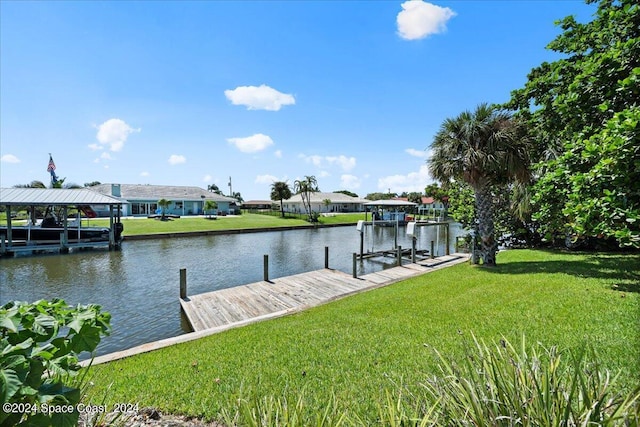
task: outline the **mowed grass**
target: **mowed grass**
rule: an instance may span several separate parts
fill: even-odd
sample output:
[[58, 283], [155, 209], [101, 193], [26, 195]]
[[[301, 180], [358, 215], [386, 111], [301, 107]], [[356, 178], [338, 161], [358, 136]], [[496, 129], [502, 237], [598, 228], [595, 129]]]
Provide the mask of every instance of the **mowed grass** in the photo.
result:
[[296, 402], [299, 395], [308, 414], [318, 413], [334, 401], [339, 411], [357, 415], [364, 424], [375, 424], [387, 390], [393, 396], [409, 393], [437, 372], [433, 346], [446, 356], [460, 361], [463, 357], [463, 340], [471, 340], [471, 333], [488, 342], [505, 339], [517, 344], [525, 334], [527, 342], [573, 350], [592, 345], [605, 369], [620, 373], [618, 387], [629, 390], [640, 382], [640, 254], [589, 254], [531, 250], [500, 252], [496, 269], [490, 269], [462, 264], [318, 307], [296, 315], [256, 324], [180, 345], [95, 367], [91, 398], [100, 403], [105, 396], [109, 404], [123, 402], [155, 407], [165, 412], [217, 419], [222, 411], [235, 411], [239, 397], [250, 395], [284, 397]]
[[[219, 216], [216, 220], [203, 217], [184, 217], [162, 221], [158, 219], [138, 218], [123, 218], [124, 231], [122, 235], [127, 236], [152, 234], [209, 231], [214, 230], [236, 230], [258, 228], [291, 227], [307, 226], [311, 224], [303, 219], [287, 218], [258, 214], [244, 213], [237, 216]], [[355, 224], [358, 220], [364, 218], [364, 214], [345, 214], [328, 217], [319, 217], [320, 224]], [[83, 220], [83, 226], [109, 226], [109, 219], [95, 219], [93, 220]]]

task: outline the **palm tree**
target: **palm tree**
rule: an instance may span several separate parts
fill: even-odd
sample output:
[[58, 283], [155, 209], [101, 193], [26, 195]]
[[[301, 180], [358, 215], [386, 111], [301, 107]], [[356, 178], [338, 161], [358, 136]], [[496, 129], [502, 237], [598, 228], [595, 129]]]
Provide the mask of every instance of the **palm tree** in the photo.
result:
[[157, 203], [160, 208], [162, 208], [161, 219], [162, 220], [164, 221], [166, 218], [166, 209], [170, 206], [171, 202], [168, 200], [163, 198], [159, 200], [158, 201]]
[[329, 210], [329, 206], [330, 206], [332, 202], [331, 199], [325, 198], [327, 199], [323, 199], [322, 203], [325, 205], [326, 211], [328, 214]]
[[289, 199], [292, 195], [291, 190], [287, 182], [279, 181], [275, 181], [271, 186], [271, 191], [270, 196], [271, 200], [276, 201], [280, 201], [280, 208], [282, 217], [284, 218], [283, 199]]
[[[212, 200], [207, 200], [205, 203], [204, 207], [205, 211], [212, 211], [217, 210], [218, 207], [216, 202]], [[210, 212], [208, 217], [211, 218], [211, 215]]]
[[530, 140], [526, 137], [524, 125], [512, 118], [508, 113], [484, 103], [476, 107], [475, 112], [466, 111], [454, 118], [445, 119], [435, 137], [431, 147], [434, 152], [428, 161], [430, 174], [443, 183], [458, 180], [468, 183], [474, 191], [477, 220], [477, 233], [481, 240], [480, 254], [485, 266], [495, 266], [496, 261], [497, 243], [494, 233], [494, 212], [492, 191], [495, 186], [515, 181], [526, 182], [530, 177]]
[[307, 176], [303, 179], [294, 181], [294, 190], [296, 193], [301, 195], [303, 205], [308, 216], [309, 222], [313, 222], [313, 214], [312, 216], [310, 197], [311, 193], [319, 191], [316, 177], [312, 175], [313, 176]]

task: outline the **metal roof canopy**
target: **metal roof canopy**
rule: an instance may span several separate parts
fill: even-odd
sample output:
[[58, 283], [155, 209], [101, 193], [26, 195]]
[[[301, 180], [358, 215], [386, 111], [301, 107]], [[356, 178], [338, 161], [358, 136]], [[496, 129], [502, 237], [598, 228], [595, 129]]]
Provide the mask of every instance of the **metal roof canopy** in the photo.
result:
[[28, 188], [0, 188], [0, 205], [10, 206], [41, 205], [56, 205], [60, 206], [71, 205], [121, 205], [124, 203], [116, 198], [104, 195], [88, 189], [50, 189]]
[[397, 200], [376, 200], [378, 201], [373, 201], [365, 203], [363, 204], [366, 206], [416, 206], [417, 204], [412, 202]]

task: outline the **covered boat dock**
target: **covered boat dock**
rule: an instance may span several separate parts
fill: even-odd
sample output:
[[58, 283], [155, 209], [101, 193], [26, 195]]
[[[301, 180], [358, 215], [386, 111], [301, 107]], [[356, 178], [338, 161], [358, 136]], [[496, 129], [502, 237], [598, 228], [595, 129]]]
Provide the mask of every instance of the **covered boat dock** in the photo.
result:
[[[27, 252], [31, 253], [53, 251], [68, 253], [70, 249], [81, 249], [99, 247], [107, 247], [111, 250], [120, 249], [122, 226], [120, 215], [122, 202], [118, 199], [85, 188], [79, 189], [4, 188], [0, 188], [0, 204], [6, 212], [6, 224], [0, 225], [0, 256], [11, 256], [19, 252]], [[91, 212], [90, 206], [109, 206], [109, 227], [81, 227], [80, 210]], [[56, 219], [56, 224], [46, 224], [44, 217], [39, 225], [36, 215], [37, 208], [57, 208], [61, 213], [61, 217]], [[14, 224], [13, 214], [26, 208], [29, 214], [25, 225]], [[76, 224], [70, 224], [68, 216], [70, 206], [78, 209]]]

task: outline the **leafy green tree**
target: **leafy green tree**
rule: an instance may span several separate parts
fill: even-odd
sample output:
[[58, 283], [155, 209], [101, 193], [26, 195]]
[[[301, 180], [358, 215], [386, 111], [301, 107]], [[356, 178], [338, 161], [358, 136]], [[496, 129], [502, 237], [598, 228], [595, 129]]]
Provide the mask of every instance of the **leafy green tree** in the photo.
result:
[[463, 181], [470, 185], [474, 192], [478, 233], [481, 243], [480, 249], [483, 265], [494, 266], [496, 262], [497, 242], [495, 234], [493, 192], [499, 186], [514, 181], [526, 181], [530, 178], [529, 142], [521, 125], [506, 112], [485, 104], [481, 104], [472, 112], [466, 111], [454, 118], [446, 119], [435, 136], [432, 145], [433, 155], [428, 161], [431, 175], [442, 182], [454, 180]]
[[32, 181], [28, 184], [19, 184], [14, 186], [14, 188], [39, 188], [43, 189], [47, 188], [45, 184], [44, 183], [40, 181], [36, 180]]
[[101, 184], [101, 182], [97, 181], [91, 181], [93, 182], [84, 183], [84, 187], [91, 187], [96, 186]]
[[396, 193], [390, 193], [373, 192], [375, 193], [370, 193], [365, 196], [365, 198], [371, 201], [380, 200], [388, 200], [397, 197]]
[[271, 186], [271, 191], [270, 196], [271, 200], [280, 202], [280, 208], [283, 219], [285, 216], [283, 205], [283, 200], [291, 198], [292, 194], [291, 190], [288, 183], [284, 181], [276, 181]]
[[531, 71], [524, 87], [513, 92], [508, 107], [515, 109], [528, 122], [536, 141], [535, 159], [539, 161], [535, 175], [540, 177], [533, 189], [533, 217], [549, 241], [564, 241], [567, 236], [575, 242], [588, 239], [615, 240], [619, 246], [640, 247], [640, 225], [637, 219], [640, 212], [640, 193], [637, 186], [640, 181], [640, 169], [638, 158], [637, 110], [640, 102], [640, 6], [635, 0], [599, 1], [593, 21], [579, 24], [572, 15], [558, 22], [563, 32], [546, 47], [564, 56], [559, 60], [542, 64]]
[[353, 197], [359, 197], [356, 193], [346, 190], [339, 190], [337, 191], [333, 191], [333, 193], [339, 193], [347, 195]]
[[207, 200], [205, 203], [204, 207], [205, 211], [209, 212], [209, 218], [211, 218], [211, 211], [216, 211], [218, 207], [217, 203], [215, 201], [211, 200]]
[[332, 202], [331, 199], [326, 198], [322, 201], [325, 206], [326, 210], [327, 213], [328, 211], [328, 209]]
[[305, 178], [298, 180], [294, 181], [294, 190], [296, 193], [301, 195], [303, 206], [307, 214], [309, 222], [317, 222], [317, 215], [313, 215], [310, 200], [311, 194], [319, 191], [316, 177], [312, 175], [313, 176], [305, 176]]

